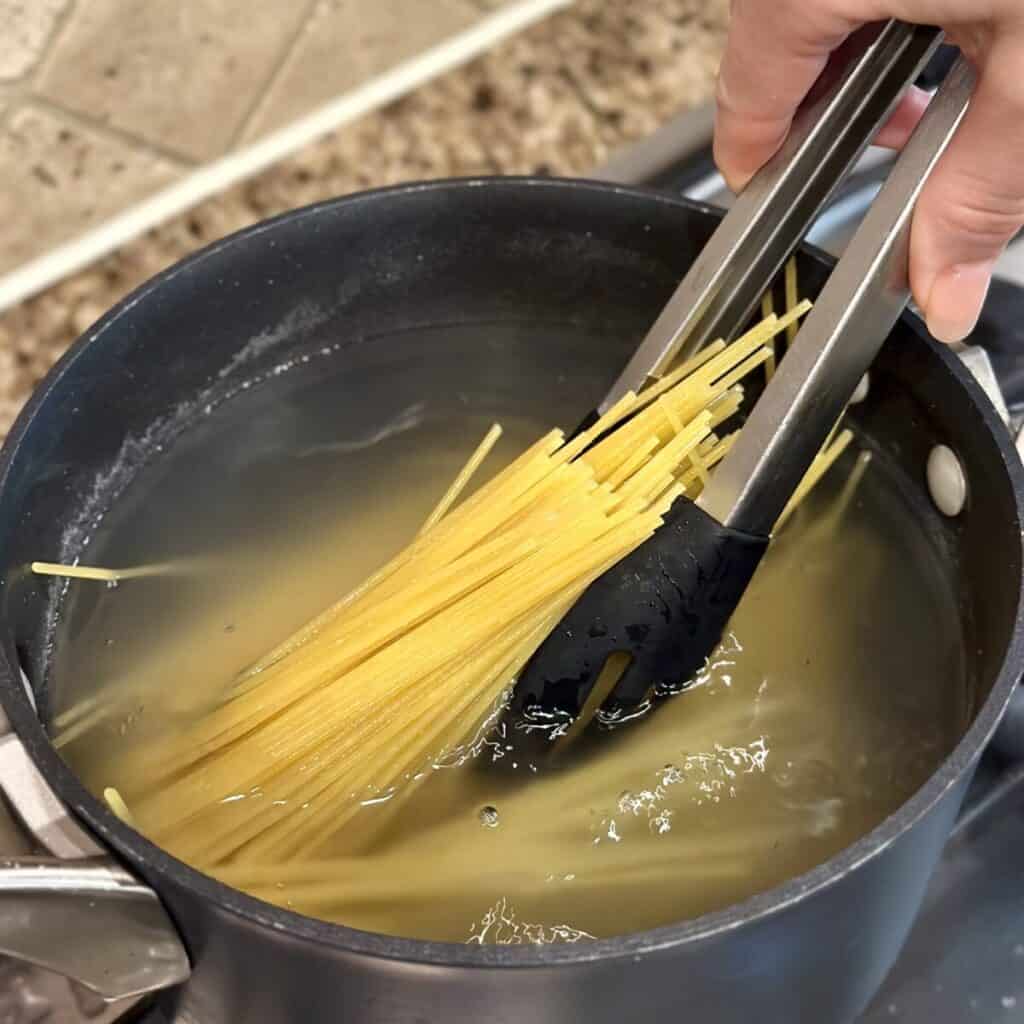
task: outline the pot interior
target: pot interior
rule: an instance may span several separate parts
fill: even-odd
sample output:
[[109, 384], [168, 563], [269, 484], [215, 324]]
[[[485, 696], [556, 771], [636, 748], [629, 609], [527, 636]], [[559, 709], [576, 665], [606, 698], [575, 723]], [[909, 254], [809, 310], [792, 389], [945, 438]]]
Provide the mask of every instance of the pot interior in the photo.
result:
[[[713, 227], [713, 216], [677, 204], [561, 185], [557, 203], [528, 188], [484, 200], [481, 190], [428, 189], [328, 206], [226, 242], [177, 269], [99, 325], [52, 379], [14, 439], [2, 497], [5, 620], [45, 721], [115, 690], [132, 695], [119, 712], [63, 753], [95, 793], [113, 783], [109, 747], [159, 725], [151, 710], [214, 688], [362, 578], [412, 534], [491, 421], [506, 428], [492, 467], [519, 452], [551, 426], [571, 427], [600, 397]], [[777, 563], [746, 614], [768, 624], [739, 637], [772, 661], [773, 671], [807, 692], [805, 772], [773, 761], [775, 719], [742, 723], [747, 745], [707, 764], [700, 748], [682, 749], [677, 730], [695, 726], [665, 718], [661, 748], [642, 744], [650, 767], [679, 769], [694, 782], [686, 811], [742, 789], [735, 775], [769, 776], [775, 798], [788, 786], [806, 825], [791, 849], [772, 854], [746, 887], [681, 884], [671, 900], [633, 888], [599, 915], [541, 921], [545, 940], [616, 934], [626, 905], [629, 931], [693, 917], [804, 872], [868, 832], [917, 790], [963, 738], [998, 678], [1014, 624], [1019, 577], [1014, 497], [997, 447], [951, 362], [902, 325], [873, 369], [868, 400], [853, 412], [858, 441], [778, 544]], [[656, 783], [595, 795], [591, 836], [613, 846], [631, 828], [666, 836], [677, 825], [646, 797]], [[926, 496], [923, 467], [936, 442], [952, 447], [968, 470], [969, 502], [961, 517], [944, 519]], [[103, 584], [45, 582], [25, 571], [29, 561], [77, 559], [86, 564], [169, 566], [171, 571], [105, 588]], [[448, 933], [433, 913], [339, 915], [344, 923], [421, 938], [466, 939], [468, 907]], [[729, 667], [728, 652], [706, 690], [757, 705], [757, 680]], [[498, 890], [478, 914], [507, 913], [502, 936], [522, 942], [531, 917], [502, 907]], [[481, 808], [515, 806], [515, 792], [478, 780], [472, 795]], [[856, 749], [839, 726], [863, 713], [872, 723], [870, 748]], [[813, 296], [827, 272], [818, 257], [805, 253], [799, 269], [803, 288]], [[405, 831], [426, 833], [441, 804], [427, 803], [403, 822]], [[530, 856], [504, 819], [496, 830], [511, 860]], [[837, 828], [835, 800], [860, 792], [860, 809]], [[462, 854], [475, 862], [488, 856], [475, 821]], [[872, 457], [855, 490], [846, 487], [862, 451]], [[831, 680], [859, 680], [860, 706]], [[800, 647], [814, 609], [818, 640]], [[465, 792], [440, 793], [439, 802], [466, 800]]]

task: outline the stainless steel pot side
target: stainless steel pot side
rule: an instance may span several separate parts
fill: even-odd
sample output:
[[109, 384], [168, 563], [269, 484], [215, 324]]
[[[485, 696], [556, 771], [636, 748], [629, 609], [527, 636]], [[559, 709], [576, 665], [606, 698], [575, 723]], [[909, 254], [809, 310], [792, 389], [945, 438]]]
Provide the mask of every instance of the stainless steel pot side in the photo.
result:
[[[154, 278], [95, 325], [53, 370], [22, 414], [0, 457], [0, 700], [12, 729], [0, 780], [56, 856], [109, 852], [109, 885], [131, 889], [148, 914], [148, 944], [163, 967], [150, 978], [152, 988], [179, 981], [157, 995], [157, 1013], [181, 1021], [320, 1024], [540, 1024], [554, 1022], [843, 1022], [853, 1019], [875, 992], [905, 938], [981, 752], [999, 723], [1019, 677], [1022, 660], [1022, 470], [1014, 445], [985, 393], [957, 357], [928, 340], [916, 319], [904, 317], [874, 366], [869, 399], [856, 409], [859, 426], [881, 455], [898, 461], [960, 601], [976, 696], [970, 725], [958, 746], [912, 799], [860, 841], [802, 877], [722, 911], [652, 931], [573, 945], [485, 947], [426, 942], [370, 934], [310, 920], [237, 893], [193, 871], [121, 824], [81, 783], [53, 749], [33, 705], [47, 709], [46, 651], [56, 589], [25, 572], [30, 560], [64, 548], [100, 475], [112, 493], [130, 480], [143, 446], [169, 442], [193, 420], [192, 409], [295, 355], [343, 339], [353, 374], [340, 399], [374, 414], [360, 368], [389, 365], [389, 338], [423, 339], [393, 380], [430, 395], [488, 374], [497, 410], [514, 407], [516, 391], [569, 374], [577, 389], [556, 415], [567, 424], [594, 405], [706, 240], [719, 215], [710, 208], [648, 192], [589, 183], [527, 179], [488, 179], [409, 186], [354, 196], [297, 211], [229, 237]], [[969, 495], [964, 512], [946, 520], [931, 507], [924, 484], [927, 455], [940, 442], [953, 450], [966, 470]], [[485, 343], [487, 326], [499, 323], [540, 339], [525, 362]], [[447, 359], [441, 326], [479, 325], [482, 342], [471, 358]], [[829, 258], [808, 249], [801, 257], [801, 283], [815, 293], [828, 274]], [[104, 917], [96, 920], [95, 950], [123, 960]], [[188, 955], [188, 970], [149, 890], [157, 894]], [[25, 879], [14, 871], [0, 877], [6, 901]], [[20, 784], [6, 768], [13, 759], [23, 764]], [[22, 666], [32, 684], [31, 700], [19, 674]]]

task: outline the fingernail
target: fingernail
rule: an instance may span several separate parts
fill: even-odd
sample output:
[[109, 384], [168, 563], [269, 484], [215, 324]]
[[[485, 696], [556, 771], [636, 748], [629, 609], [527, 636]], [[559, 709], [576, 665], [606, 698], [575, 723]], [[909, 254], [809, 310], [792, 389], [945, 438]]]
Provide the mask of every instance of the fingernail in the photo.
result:
[[927, 302], [925, 313], [927, 326], [931, 334], [939, 341], [949, 344], [963, 341], [975, 328], [988, 292], [994, 265], [993, 259], [974, 263], [960, 264], [946, 269], [937, 275]]

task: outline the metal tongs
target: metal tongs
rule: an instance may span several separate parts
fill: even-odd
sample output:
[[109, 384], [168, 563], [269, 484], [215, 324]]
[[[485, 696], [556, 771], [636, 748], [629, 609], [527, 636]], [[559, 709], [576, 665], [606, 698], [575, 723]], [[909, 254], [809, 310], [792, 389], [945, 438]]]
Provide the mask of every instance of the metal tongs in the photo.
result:
[[[732, 447], [696, 502], [680, 497], [655, 535], [589, 587], [527, 665], [517, 685], [510, 712], [536, 724], [578, 717], [609, 655], [624, 652], [632, 659], [597, 715], [607, 725], [635, 716], [655, 699], [683, 689], [718, 643], [766, 548], [775, 524], [909, 300], [908, 245], [911, 214], [926, 179], [948, 145], [966, 111], [975, 82], [973, 70], [961, 56], [947, 76]], [[586, 427], [629, 391], [636, 391], [715, 339], [732, 340], [747, 325], [759, 301], [844, 177], [852, 168], [942, 41], [940, 30], [893, 21], [879, 27], [869, 45], [827, 92], [801, 112], [785, 146], [743, 191], [599, 408], [583, 423]]]

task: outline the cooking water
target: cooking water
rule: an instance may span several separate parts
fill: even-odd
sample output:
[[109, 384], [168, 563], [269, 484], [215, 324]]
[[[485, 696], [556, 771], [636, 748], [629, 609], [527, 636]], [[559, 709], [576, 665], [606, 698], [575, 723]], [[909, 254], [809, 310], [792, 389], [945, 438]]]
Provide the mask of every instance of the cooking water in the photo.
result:
[[[374, 797], [337, 838], [332, 853], [362, 855], [383, 883], [381, 892], [306, 908], [358, 928], [413, 937], [486, 943], [584, 941], [681, 921], [747, 898], [811, 868], [875, 827], [918, 788], [960, 737], [968, 712], [968, 691], [954, 605], [928, 540], [918, 528], [890, 469], [875, 459], [856, 481], [856, 452], [849, 452], [776, 539], [721, 648], [691, 688], [586, 760], [550, 774], [491, 770], [450, 757], [400, 809]], [[339, 399], [339, 368], [326, 359], [253, 389], [215, 409], [144, 470], [105, 516], [81, 562], [116, 567], [160, 563], [170, 571], [118, 584], [72, 583], [63, 611], [51, 679], [57, 712], [96, 694], [98, 679], [118, 710], [63, 750], [96, 794], [118, 783], [126, 753], [208, 708], [237, 672], [362, 579], [413, 535], [491, 422], [500, 418], [506, 431], [483, 475], [510, 459], [563, 416], [543, 388], [496, 409], [482, 393], [420, 403], [383, 390], [372, 423], [354, 424], [350, 406]], [[500, 734], [491, 734], [478, 750], [481, 758], [509, 757]], [[283, 882], [272, 889], [274, 900], [303, 911], [302, 897]]]

